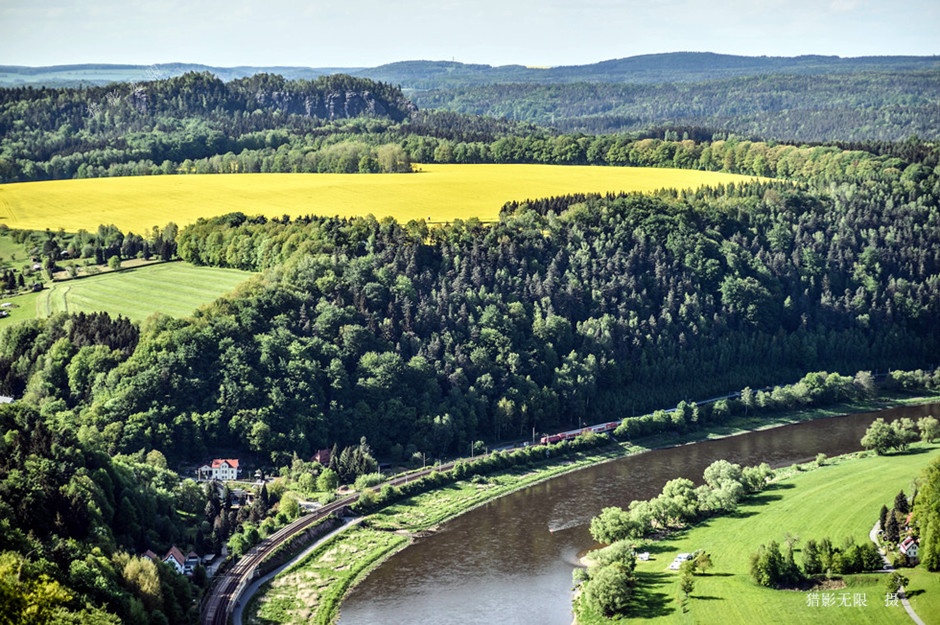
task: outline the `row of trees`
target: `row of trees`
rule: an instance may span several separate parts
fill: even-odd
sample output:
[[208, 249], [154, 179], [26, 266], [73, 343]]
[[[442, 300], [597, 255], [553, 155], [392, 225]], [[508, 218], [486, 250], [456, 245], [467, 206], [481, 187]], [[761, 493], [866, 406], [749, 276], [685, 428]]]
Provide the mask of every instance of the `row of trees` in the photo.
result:
[[617, 437], [630, 439], [663, 432], [680, 433], [698, 428], [702, 423], [720, 423], [731, 417], [765, 414], [809, 406], [828, 405], [842, 401], [871, 396], [875, 391], [875, 380], [870, 371], [859, 371], [854, 377], [844, 376], [837, 373], [811, 372], [794, 384], [782, 385], [756, 390], [747, 387], [727, 398], [700, 403], [681, 401], [676, 408], [668, 411], [661, 409], [646, 415], [624, 419], [614, 432]]
[[808, 539], [802, 549], [802, 567], [797, 564], [794, 557], [794, 546], [800, 539], [788, 534], [784, 551], [776, 541], [760, 545], [757, 551], [751, 554], [749, 569], [752, 580], [760, 585], [772, 588], [793, 587], [805, 580], [832, 574], [840, 575], [882, 569], [883, 561], [875, 545], [867, 541], [860, 545], [851, 537], [846, 537], [841, 546], [835, 547], [830, 538], [826, 536], [820, 540]]
[[590, 530], [593, 538], [598, 542], [611, 544], [618, 541], [639, 539], [657, 531], [664, 531], [685, 526], [702, 518], [733, 511], [739, 502], [746, 494], [760, 491], [773, 476], [773, 472], [766, 463], [759, 466], [742, 468], [725, 460], [718, 460], [711, 464], [703, 473], [704, 484], [697, 487], [687, 478], [678, 478], [668, 481], [659, 496], [647, 501], [640, 500], [631, 502], [627, 510], [617, 507], [608, 507], [591, 520]]

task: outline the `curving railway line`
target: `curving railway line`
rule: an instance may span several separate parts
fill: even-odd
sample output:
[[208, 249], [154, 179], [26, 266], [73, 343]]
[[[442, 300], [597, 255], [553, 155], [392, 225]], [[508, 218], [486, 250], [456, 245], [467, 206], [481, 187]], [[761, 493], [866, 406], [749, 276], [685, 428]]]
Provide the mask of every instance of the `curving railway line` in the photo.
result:
[[[358, 500], [358, 494], [353, 494], [323, 506], [314, 512], [302, 517], [273, 534], [254, 547], [225, 572], [220, 574], [220, 578], [213, 586], [203, 606], [200, 621], [202, 625], [227, 625], [230, 615], [244, 590], [256, 574], [257, 568], [265, 558], [282, 544], [311, 525], [333, 514], [340, 514]], [[384, 483], [395, 487], [429, 474], [433, 471], [446, 471], [452, 469], [456, 462], [450, 462], [389, 480]]]
[[[274, 550], [283, 543], [312, 524], [332, 514], [339, 513], [357, 501], [359, 495], [350, 495], [324, 506], [311, 514], [305, 516], [286, 526], [254, 547], [231, 568], [225, 572], [213, 587], [203, 606], [201, 616], [201, 625], [227, 625], [233, 609], [250, 581], [254, 578], [258, 565]], [[389, 480], [385, 484], [397, 486], [429, 474], [433, 471], [446, 471], [452, 469], [457, 460]], [[553, 439], [568, 438], [564, 435], [572, 433], [578, 434], [586, 430], [602, 428], [605, 433], [611, 431], [608, 423], [562, 433], [543, 438], [543, 444], [549, 438]], [[692, 403], [701, 405], [715, 402], [719, 400], [739, 397], [741, 392], [729, 394]], [[511, 451], [517, 447], [509, 446], [498, 449], [502, 451]], [[875, 378], [883, 378], [888, 374], [876, 372]], [[754, 389], [769, 391], [773, 386], [768, 386], [763, 389]], [[675, 407], [664, 412], [673, 412]], [[485, 454], [478, 457], [483, 458]]]

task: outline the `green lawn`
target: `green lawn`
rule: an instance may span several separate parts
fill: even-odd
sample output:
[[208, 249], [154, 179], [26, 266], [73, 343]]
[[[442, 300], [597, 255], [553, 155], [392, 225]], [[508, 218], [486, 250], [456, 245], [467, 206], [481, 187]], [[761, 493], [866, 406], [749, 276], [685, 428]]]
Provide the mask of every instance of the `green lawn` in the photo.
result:
[[17, 270], [21, 269], [24, 264], [31, 264], [31, 260], [24, 247], [14, 242], [11, 236], [7, 235], [0, 235], [0, 269], [4, 270], [11, 269]]
[[21, 321], [29, 319], [34, 319], [37, 315], [37, 299], [42, 293], [31, 292], [29, 293], [1, 298], [0, 303], [11, 303], [10, 307], [4, 309], [9, 313], [9, 317], [0, 318], [0, 328]]
[[189, 316], [200, 306], [211, 302], [233, 289], [253, 274], [237, 270], [193, 266], [187, 263], [175, 262], [141, 267], [55, 283], [38, 295], [34, 309], [36, 316], [46, 316], [56, 312], [103, 311], [140, 321], [157, 312], [177, 317]]
[[[642, 619], [647, 623], [719, 623], [726, 625], [845, 623], [911, 623], [902, 607], [885, 607], [884, 575], [845, 576], [845, 588], [832, 588], [819, 593], [831, 593], [836, 605], [825, 607], [808, 607], [806, 592], [767, 589], [753, 584], [748, 575], [749, 557], [761, 544], [774, 540], [783, 545], [786, 531], [801, 538], [794, 557], [801, 563], [800, 545], [807, 539], [829, 536], [837, 546], [848, 535], [860, 543], [866, 541], [882, 504], [890, 508], [899, 489], [910, 494], [911, 482], [932, 459], [940, 455], [940, 446], [916, 447], [912, 453], [900, 456], [842, 459], [836, 464], [793, 475], [774, 484], [765, 491], [747, 500], [734, 515], [713, 519], [662, 542], [654, 543], [650, 562], [638, 562], [639, 589], [636, 605], [629, 616]], [[677, 553], [706, 549], [715, 565], [708, 575], [697, 575], [686, 613], [677, 605], [678, 573], [666, 569]], [[915, 608], [926, 623], [940, 623], [940, 585], [937, 574], [907, 570], [913, 581]], [[857, 593], [866, 606], [841, 607], [842, 593], [850, 593], [853, 604]], [[584, 616], [582, 625], [609, 621]]]

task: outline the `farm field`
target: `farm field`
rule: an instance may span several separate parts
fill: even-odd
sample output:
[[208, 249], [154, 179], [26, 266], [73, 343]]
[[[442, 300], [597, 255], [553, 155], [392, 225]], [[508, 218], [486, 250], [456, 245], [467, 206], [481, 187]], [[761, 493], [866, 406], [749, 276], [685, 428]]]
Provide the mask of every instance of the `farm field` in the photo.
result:
[[695, 188], [754, 179], [743, 175], [675, 169], [511, 164], [497, 165], [429, 165], [415, 165], [422, 171], [410, 174], [222, 174], [153, 176], [31, 182], [0, 185], [0, 223], [16, 229], [38, 229], [93, 230], [100, 224], [114, 224], [123, 231], [140, 233], [171, 221], [183, 226], [199, 219], [237, 211], [274, 217], [312, 214], [321, 215], [393, 217], [402, 223], [412, 220], [448, 221], [474, 217], [493, 221], [505, 202], [585, 192], [651, 191], [663, 188]]
[[239, 270], [201, 267], [179, 262], [173, 262], [136, 268], [55, 283], [35, 296], [35, 316], [47, 316], [56, 312], [105, 311], [115, 315], [123, 315], [134, 321], [140, 321], [157, 312], [176, 317], [190, 316], [199, 306], [212, 302], [220, 296], [231, 291], [253, 274]]
[[[940, 447], [919, 445], [908, 455], [840, 459], [838, 463], [795, 474], [772, 485], [768, 489], [745, 500], [734, 515], [715, 518], [667, 540], [652, 544], [650, 561], [637, 563], [639, 587], [637, 614], [646, 624], [693, 622], [749, 625], [755, 623], [798, 625], [825, 622], [854, 623], [911, 623], [903, 607], [885, 606], [884, 574], [845, 575], [846, 587], [824, 591], [833, 593], [837, 604], [825, 607], [808, 607], [806, 592], [772, 590], [755, 585], [749, 578], [749, 556], [762, 544], [774, 540], [783, 545], [786, 531], [801, 538], [794, 548], [796, 562], [802, 562], [801, 545], [808, 539], [829, 536], [834, 545], [841, 545], [844, 538], [851, 535], [859, 545], [865, 541], [882, 505], [891, 506], [899, 489], [910, 495], [911, 482], [932, 459], [940, 455]], [[703, 549], [710, 554], [715, 567], [706, 575], [697, 575], [686, 614], [677, 607], [678, 572], [665, 570], [676, 554]], [[940, 590], [931, 575], [911, 575], [908, 569], [905, 574], [911, 576], [912, 606], [926, 623], [940, 623], [940, 614], [933, 610]], [[864, 595], [866, 606], [852, 607], [839, 606], [839, 597], [845, 592]], [[589, 625], [602, 621], [585, 618], [580, 624]]]

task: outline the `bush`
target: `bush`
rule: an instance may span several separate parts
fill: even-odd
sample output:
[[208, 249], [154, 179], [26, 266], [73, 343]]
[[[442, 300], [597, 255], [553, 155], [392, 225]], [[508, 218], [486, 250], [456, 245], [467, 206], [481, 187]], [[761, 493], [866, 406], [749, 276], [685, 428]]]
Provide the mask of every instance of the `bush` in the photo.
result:
[[603, 567], [592, 575], [591, 579], [585, 583], [584, 592], [584, 599], [592, 607], [605, 616], [610, 616], [624, 611], [627, 607], [632, 594], [635, 581], [620, 563], [614, 563]]
[[337, 473], [331, 469], [328, 468], [323, 470], [317, 480], [317, 490], [330, 492], [336, 489], [339, 484], [339, 477]]
[[357, 491], [361, 491], [381, 483], [385, 480], [380, 473], [370, 473], [358, 476], [355, 481], [354, 486]]

